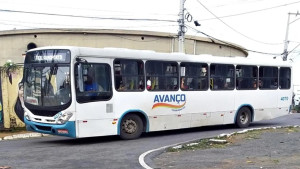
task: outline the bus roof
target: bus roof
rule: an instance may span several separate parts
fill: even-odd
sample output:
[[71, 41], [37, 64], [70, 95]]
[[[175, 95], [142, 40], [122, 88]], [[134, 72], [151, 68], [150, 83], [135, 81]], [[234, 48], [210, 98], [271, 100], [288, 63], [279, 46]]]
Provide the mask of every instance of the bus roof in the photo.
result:
[[123, 48], [94, 48], [86, 47], [64, 46], [50, 46], [46, 47], [42, 47], [33, 49], [27, 52], [38, 50], [53, 49], [67, 49], [71, 51], [73, 56], [85, 57], [114, 58], [134, 59], [151, 60], [164, 60], [168, 61], [189, 62], [199, 62], [210, 63], [237, 64], [255, 65], [274, 66], [286, 66], [290, 67], [293, 65], [289, 62], [275, 59], [267, 58], [259, 58], [261, 59], [254, 58], [234, 57], [236, 56], [231, 57], [219, 56], [214, 56], [206, 54], [197, 55], [193, 55], [181, 53], [161, 53], [149, 50], [138, 50]]

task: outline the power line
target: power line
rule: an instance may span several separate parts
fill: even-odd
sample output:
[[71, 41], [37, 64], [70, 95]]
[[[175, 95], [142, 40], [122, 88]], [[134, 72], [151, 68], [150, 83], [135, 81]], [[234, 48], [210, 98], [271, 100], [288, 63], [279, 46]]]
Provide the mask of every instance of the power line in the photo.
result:
[[[18, 21], [6, 20], [0, 20], [0, 25], [4, 25], [19, 26], [31, 28], [39, 28], [41, 27], [33, 26], [28, 26], [25, 24], [36, 25], [44, 25], [59, 26], [76, 27], [84, 26], [82, 24], [80, 25], [75, 25], [63, 24], [51, 23], [33, 22]], [[171, 27], [177, 26], [169, 23], [162, 24], [164, 23], [151, 23], [151, 25], [149, 25], [144, 23], [141, 25], [137, 25], [123, 26], [117, 27], [120, 28], [126, 28], [143, 27], [160, 27], [165, 26], [163, 27], [168, 27], [173, 26]], [[90, 25], [92, 26], [87, 26], [87, 28], [105, 28], [110, 26], [96, 26]], [[15, 23], [16, 22], [18, 23]]]
[[268, 43], [257, 40], [250, 37], [238, 31], [226, 23], [217, 16], [212, 12], [204, 5], [198, 0], [196, 0], [198, 3], [210, 13], [217, 19], [221, 22], [226, 26], [235, 32], [246, 38], [259, 43], [270, 45], [275, 45], [284, 44], [282, 43]]
[[[135, 11], [126, 11], [114, 10], [110, 10], [104, 9], [106, 10], [101, 9], [89, 8], [82, 8], [74, 7], [69, 5], [67, 6], [53, 5], [53, 2], [51, 5], [47, 5], [48, 8], [53, 8], [57, 9], [57, 8], [70, 10], [74, 10], [79, 11], [77, 10], [87, 11], [92, 12], [90, 11], [101, 12], [106, 12], [111, 14], [112, 13], [124, 13], [121, 15], [124, 16], [123, 14], [136, 14]], [[157, 15], [162, 16], [160, 15], [171, 16], [177, 16], [177, 14], [169, 13], [156, 13], [150, 12], [152, 13], [147, 13], [145, 14], [152, 15]], [[43, 8], [45, 6], [44, 2], [40, 1], [43, 3], [35, 3], [35, 7], [38, 8]], [[26, 3], [22, 3], [18, 2], [18, 4], [25, 5], [29, 5]], [[16, 5], [13, 3], [7, 3], [9, 4]]]
[[[267, 8], [255, 10], [241, 13], [229, 15], [224, 16], [220, 16], [217, 18], [225, 18], [238, 16], [243, 15], [249, 14], [253, 13], [260, 12], [273, 9], [282, 7], [292, 5], [298, 3], [300, 3], [300, 1], [295, 1], [297, 2], [294, 2], [286, 4], [275, 6]], [[209, 18], [200, 20], [198, 21], [204, 21], [218, 19], [216, 18]]]
[[[231, 44], [225, 41], [219, 39], [207, 34], [192, 27], [187, 25], [187, 27], [191, 28], [192, 29], [198, 33], [200, 33], [212, 39], [216, 40], [225, 44], [229, 46], [237, 48], [237, 46]], [[244, 48], [241, 48], [241, 49], [251, 52], [263, 54], [270, 55], [282, 55], [279, 53], [270, 53], [258, 51]]]
[[290, 51], [287, 53], [289, 54], [293, 52], [294, 50], [300, 46], [300, 43]]
[[136, 21], [143, 21], [160, 22], [176, 22], [178, 21], [170, 20], [158, 19], [140, 18], [128, 18], [110, 17], [96, 17], [90, 16], [74, 15], [62, 14], [48, 13], [36, 12], [24, 11], [14, 10], [0, 9], [0, 12], [18, 13], [24, 13], [28, 14], [43, 15], [53, 16], [68, 17], [79, 18], [94, 19], [111, 20], [119, 20]]

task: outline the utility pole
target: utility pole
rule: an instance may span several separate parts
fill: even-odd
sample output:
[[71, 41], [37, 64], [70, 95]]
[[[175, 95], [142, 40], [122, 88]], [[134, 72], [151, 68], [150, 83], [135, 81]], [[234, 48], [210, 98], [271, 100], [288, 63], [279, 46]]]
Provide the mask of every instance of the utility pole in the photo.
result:
[[186, 29], [185, 31], [184, 20], [184, 9], [185, 11], [184, 6], [185, 0], [180, 0], [180, 9], [178, 22], [179, 26], [178, 37], [178, 52], [183, 53], [184, 53], [185, 50], [184, 47], [185, 33]]
[[290, 15], [294, 15], [296, 16], [300, 14], [299, 12], [295, 13], [288, 13], [288, 18], [286, 31], [285, 40], [283, 55], [283, 61], [287, 61], [288, 51], [287, 52], [288, 46], [288, 42], [289, 44], [288, 37], [289, 25], [291, 24], [290, 21]]

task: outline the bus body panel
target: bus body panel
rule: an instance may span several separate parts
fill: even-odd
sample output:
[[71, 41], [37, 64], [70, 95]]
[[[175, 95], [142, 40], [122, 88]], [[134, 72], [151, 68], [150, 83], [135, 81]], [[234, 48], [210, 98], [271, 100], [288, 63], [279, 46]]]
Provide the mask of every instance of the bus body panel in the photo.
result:
[[[76, 122], [78, 133], [78, 137], [102, 136], [107, 135], [116, 135], [117, 133], [117, 124], [113, 124], [114, 118], [115, 118], [114, 113], [107, 110], [107, 107], [109, 107], [114, 104], [110, 101], [106, 102], [94, 102], [88, 103], [78, 104], [76, 108], [77, 113]], [[105, 130], [102, 129], [105, 128]]]
[[[179, 67], [181, 62], [192, 62], [212, 64], [253, 65], [258, 67], [262, 65], [271, 66], [275, 65], [278, 66], [291, 67], [287, 64], [279, 62], [269, 63], [269, 61], [257, 61], [240, 58], [230, 58], [214, 57], [207, 55], [194, 56], [182, 54], [175, 54], [159, 53], [144, 51], [117, 49], [100, 49], [88, 48], [66, 47], [60, 47], [70, 49], [72, 54], [72, 60], [70, 69], [71, 73], [72, 87], [72, 102], [70, 107], [64, 111], [74, 112], [74, 116], [72, 116], [66, 126], [43, 122], [41, 126], [53, 128], [56, 131], [62, 127], [70, 130], [72, 134], [64, 136], [77, 137], [75, 138], [98, 136], [115, 135], [120, 134], [121, 122], [123, 117], [130, 113], [138, 113], [145, 118], [146, 127], [145, 131], [158, 131], [211, 125], [230, 124], [235, 123], [238, 111], [243, 107], [249, 107], [253, 115], [252, 120], [256, 121], [278, 117], [289, 113], [289, 107], [291, 103], [292, 95], [292, 88], [283, 90], [279, 89], [275, 90], [262, 90], [258, 89], [252, 90], [212, 90], [209, 88], [204, 91], [183, 91], [180, 89], [172, 91], [148, 91], [148, 89], [132, 91], [117, 91], [115, 84], [114, 63], [114, 58], [143, 60], [144, 66], [147, 60], [153, 60], [176, 61]], [[103, 63], [110, 65], [111, 75], [112, 98], [105, 100], [79, 103], [76, 99], [76, 94], [74, 73], [75, 57], [81, 57], [89, 63]], [[62, 135], [55, 132], [51, 133], [40, 130], [33, 126], [37, 125], [36, 121], [31, 122], [27, 120], [25, 122], [28, 129], [43, 133]], [[31, 116], [44, 119], [55, 117], [49, 117], [35, 116], [25, 109]], [[54, 49], [59, 47], [50, 47]], [[49, 48], [40, 48], [44, 50]]]

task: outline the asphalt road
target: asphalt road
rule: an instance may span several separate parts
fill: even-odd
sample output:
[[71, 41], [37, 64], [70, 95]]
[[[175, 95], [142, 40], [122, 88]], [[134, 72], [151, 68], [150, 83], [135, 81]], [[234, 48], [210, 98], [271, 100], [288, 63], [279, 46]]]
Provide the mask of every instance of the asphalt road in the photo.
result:
[[[121, 140], [117, 137], [102, 137], [79, 139], [73, 139], [62, 137], [45, 137], [29, 139], [5, 141], [0, 141], [0, 166], [7, 166], [13, 168], [81, 168], [120, 169], [124, 168], [137, 169], [143, 168], [140, 164], [138, 159], [141, 154], [152, 149], [187, 141], [203, 138], [213, 137], [222, 133], [229, 133], [240, 130], [229, 125], [230, 126], [225, 126], [203, 127], [191, 129], [170, 131], [149, 133], [145, 135], [140, 139], [127, 141]], [[296, 113], [271, 120], [258, 122], [251, 125], [252, 128], [272, 126], [300, 125], [300, 114]], [[145, 157], [145, 161], [150, 167], [152, 164], [151, 159], [151, 155]]]

